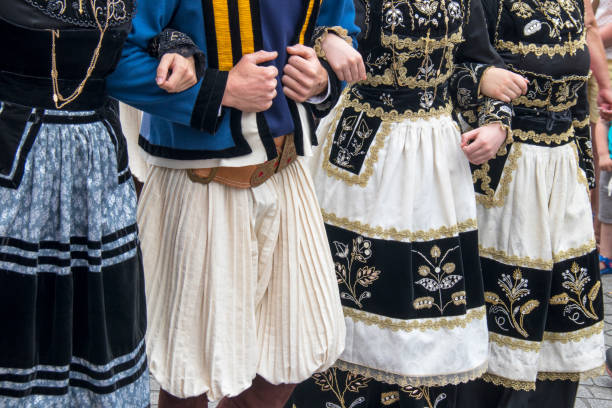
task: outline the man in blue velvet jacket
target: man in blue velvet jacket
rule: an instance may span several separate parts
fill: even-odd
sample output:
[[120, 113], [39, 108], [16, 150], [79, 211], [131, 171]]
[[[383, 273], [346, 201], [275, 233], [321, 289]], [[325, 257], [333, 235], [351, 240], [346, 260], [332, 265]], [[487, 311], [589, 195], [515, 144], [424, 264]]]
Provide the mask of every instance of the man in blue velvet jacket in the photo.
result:
[[[353, 0], [139, 0], [138, 12], [120, 62], [108, 85], [111, 95], [145, 111], [139, 143], [149, 167], [139, 206], [139, 221], [144, 259], [149, 322], [147, 345], [151, 371], [161, 385], [159, 407], [205, 407], [206, 400], [222, 400], [219, 407], [282, 408], [294, 385], [333, 363], [343, 349], [345, 329], [333, 265], [318, 204], [302, 160], [318, 142], [314, 134], [313, 115], [323, 116], [339, 97], [340, 80], [353, 80], [364, 77], [363, 63], [350, 44], [356, 33]], [[165, 81], [166, 73], [146, 51], [149, 41], [168, 26], [189, 35], [206, 56], [206, 67], [199, 83], [183, 93], [168, 94], [157, 86]]]

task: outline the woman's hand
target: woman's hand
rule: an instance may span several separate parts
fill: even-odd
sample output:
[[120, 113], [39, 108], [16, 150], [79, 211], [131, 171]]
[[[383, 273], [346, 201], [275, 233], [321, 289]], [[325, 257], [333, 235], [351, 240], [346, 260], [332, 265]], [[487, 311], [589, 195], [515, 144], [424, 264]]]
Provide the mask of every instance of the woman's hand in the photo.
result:
[[366, 75], [365, 68], [361, 54], [350, 45], [343, 39], [334, 33], [328, 32], [323, 39], [321, 45], [322, 49], [325, 54], [326, 58], [334, 72], [341, 81], [351, 82], [355, 82], [366, 79]]
[[197, 78], [194, 57], [186, 58], [174, 52], [163, 55], [157, 70], [156, 82], [159, 87], [170, 93], [178, 93], [186, 90], [197, 84]]
[[480, 165], [493, 158], [506, 139], [507, 133], [505, 129], [498, 123], [493, 123], [470, 131], [462, 135], [461, 147], [464, 153], [470, 162], [476, 165]]
[[485, 71], [481, 80], [480, 92], [484, 95], [508, 103], [522, 95], [524, 95], [527, 91], [529, 81], [520, 75], [507, 70], [495, 67], [491, 67]]

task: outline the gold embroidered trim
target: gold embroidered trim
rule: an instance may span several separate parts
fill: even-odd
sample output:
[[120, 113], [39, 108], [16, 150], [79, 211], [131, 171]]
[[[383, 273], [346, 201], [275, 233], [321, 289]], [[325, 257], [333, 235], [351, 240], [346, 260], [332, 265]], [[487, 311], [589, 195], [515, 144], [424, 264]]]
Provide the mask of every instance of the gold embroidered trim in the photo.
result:
[[473, 180], [474, 184], [481, 180], [481, 187], [485, 194], [476, 194], [476, 202], [482, 205], [486, 208], [499, 207], [504, 205], [505, 199], [509, 193], [509, 186], [512, 180], [512, 175], [518, 166], [518, 160], [522, 154], [520, 142], [519, 144], [512, 144], [511, 149], [504, 167], [497, 191], [497, 192], [490, 187], [491, 178], [488, 174], [490, 167], [488, 163], [483, 164], [481, 169], [473, 170]]
[[584, 372], [574, 373], [548, 372], [539, 372], [537, 376], [538, 380], [545, 381], [549, 381], [568, 380], [573, 382], [577, 382], [589, 379], [603, 375], [605, 367], [604, 365]]
[[539, 258], [534, 259], [528, 256], [522, 257], [508, 254], [504, 251], [493, 248], [486, 248], [479, 244], [479, 253], [481, 257], [488, 258], [507, 265], [517, 266], [536, 269], [547, 270], [552, 270], [554, 262], [551, 259], [550, 261]]
[[554, 112], [561, 112], [566, 110], [576, 105], [577, 99], [563, 104], [554, 105], [550, 105], [550, 100], [530, 99], [525, 96], [521, 96], [513, 100], [513, 105], [521, 105], [527, 107], [544, 107], [548, 110]]
[[490, 341], [498, 345], [509, 348], [515, 350], [521, 350], [531, 352], [539, 352], [541, 347], [541, 343], [532, 341], [528, 341], [514, 338], [506, 336], [500, 335], [496, 333], [489, 332], [489, 337]]
[[532, 391], [535, 390], [535, 382], [516, 380], [509, 379], [489, 373], [487, 373], [482, 376], [483, 380], [487, 382], [492, 383], [498, 386], [502, 386], [506, 388], [510, 388], [516, 390]]
[[347, 42], [351, 47], [353, 46], [352, 39], [345, 28], [338, 26], [331, 27], [327, 27], [324, 33], [318, 37], [315, 41], [313, 48], [318, 58], [326, 59], [326, 55], [322, 47], [322, 43], [323, 41], [329, 33], [333, 33]]
[[601, 321], [591, 326], [586, 328], [571, 332], [549, 332], [545, 331], [543, 335], [543, 341], [553, 342], [557, 342], [566, 344], [570, 342], [578, 342], [586, 338], [588, 338], [598, 334], [603, 333], [604, 326], [604, 322]]
[[577, 166], [577, 176], [578, 182], [582, 184], [589, 190], [589, 184], [583, 169], [581, 168], [579, 164], [580, 162], [578, 150], [576, 143], [573, 143], [572, 146]]
[[344, 315], [356, 322], [360, 322], [372, 326], [377, 326], [382, 329], [389, 329], [393, 331], [401, 331], [408, 332], [416, 330], [424, 331], [429, 330], [454, 329], [460, 327], [464, 328], [469, 323], [475, 320], [485, 320], [486, 308], [483, 306], [468, 310], [465, 315], [453, 317], [439, 318], [420, 319], [420, 321], [414, 320], [406, 320], [394, 319], [380, 316], [348, 307], [343, 307]]
[[576, 120], [573, 120], [572, 125], [575, 128], [583, 128], [589, 126], [590, 126], [590, 118], [587, 116], [584, 120], [580, 121]]
[[439, 108], [435, 108], [430, 110], [419, 109], [419, 111], [414, 111], [408, 110], [400, 114], [397, 110], [386, 111], [381, 107], [372, 108], [369, 102], [362, 103], [357, 100], [353, 100], [347, 96], [342, 104], [345, 107], [350, 107], [354, 109], [358, 112], [365, 112], [368, 116], [381, 118], [384, 121], [398, 122], [403, 120], [412, 119], [421, 119], [438, 118], [451, 115], [453, 109], [452, 104], [448, 104]]
[[461, 373], [454, 374], [429, 376], [423, 376], [413, 377], [390, 373], [356, 364], [339, 360], [333, 365], [342, 370], [373, 379], [390, 384], [394, 384], [405, 387], [410, 386], [414, 387], [427, 386], [431, 387], [436, 386], [455, 385], [471, 381], [481, 376], [487, 370], [487, 363], [468, 371]]
[[345, 107], [345, 102], [349, 99], [345, 96], [344, 100], [340, 106], [336, 108], [337, 112], [329, 132], [327, 136], [324, 154], [325, 159], [322, 166], [328, 175], [344, 182], [349, 185], [358, 185], [361, 187], [366, 187], [368, 182], [374, 171], [374, 166], [379, 160], [378, 154], [380, 150], [384, 145], [387, 138], [391, 130], [391, 122], [382, 121], [380, 128], [374, 138], [374, 142], [369, 149], [364, 163], [365, 167], [361, 174], [356, 175], [334, 165], [329, 161], [335, 134]]
[[381, 44], [386, 47], [393, 47], [396, 49], [403, 49], [408, 48], [411, 52], [417, 50], [426, 49], [430, 52], [447, 47], [450, 44], [457, 45], [465, 41], [463, 37], [463, 27], [460, 27], [460, 29], [449, 37], [447, 38], [434, 39], [426, 37], [420, 37], [417, 41], [410, 38], [406, 38], [400, 39], [397, 34], [387, 35], [382, 32], [381, 39]]
[[[579, 247], [566, 250], [567, 251], [561, 251], [553, 254], [553, 262], [556, 263], [569, 259], [576, 258], [588, 254], [596, 249], [596, 243], [594, 238], [587, 243]], [[579, 169], [580, 173], [581, 171], [580, 167]], [[584, 175], [581, 176], [584, 177]], [[586, 184], [586, 178], [585, 181]]]
[[573, 127], [569, 127], [571, 128], [560, 134], [555, 134], [537, 133], [534, 131], [525, 131], [518, 129], [514, 129], [514, 135], [521, 141], [526, 141], [531, 140], [537, 143], [545, 143], [549, 145], [553, 143], [557, 144], [561, 144], [565, 142], [569, 142], [571, 137], [575, 134]]
[[584, 50], [586, 46], [586, 38], [584, 34], [577, 40], [569, 40], [564, 45], [556, 44], [552, 46], [547, 44], [543, 45], [538, 45], [531, 43], [522, 43], [524, 42], [515, 43], [510, 41], [498, 40], [495, 47], [500, 50], [507, 50], [515, 54], [527, 55], [532, 53], [539, 57], [547, 54], [550, 57], [557, 55], [565, 56], [567, 54], [573, 55], [580, 50]]
[[410, 242], [419, 241], [432, 241], [432, 240], [456, 236], [461, 233], [476, 230], [477, 226], [477, 219], [469, 219], [452, 226], [446, 226], [436, 229], [433, 228], [427, 231], [419, 230], [421, 231], [398, 230], [394, 228], [386, 229], [380, 226], [372, 226], [356, 221], [351, 221], [347, 218], [343, 217], [339, 217], [333, 213], [329, 213], [323, 210], [322, 211], [323, 218], [325, 222], [354, 232], [369, 237], [379, 237], [383, 239], [391, 239], [397, 241], [406, 241]]

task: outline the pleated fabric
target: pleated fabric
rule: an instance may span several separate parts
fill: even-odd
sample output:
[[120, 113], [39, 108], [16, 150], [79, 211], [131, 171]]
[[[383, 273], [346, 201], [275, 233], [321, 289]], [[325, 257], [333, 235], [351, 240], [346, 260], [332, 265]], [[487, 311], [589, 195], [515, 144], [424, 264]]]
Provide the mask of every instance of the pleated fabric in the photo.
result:
[[163, 389], [179, 397], [189, 397], [207, 393], [209, 400], [218, 400], [225, 396], [235, 396], [249, 387], [257, 373], [273, 384], [302, 382], [316, 371], [327, 369], [336, 359], [344, 347], [345, 328], [333, 268], [321, 215], [310, 179], [299, 160], [261, 185], [251, 189], [237, 189], [214, 183], [207, 185], [192, 182], [185, 171], [151, 166], [141, 198], [138, 216], [145, 262], [149, 320], [147, 343], [151, 370]]

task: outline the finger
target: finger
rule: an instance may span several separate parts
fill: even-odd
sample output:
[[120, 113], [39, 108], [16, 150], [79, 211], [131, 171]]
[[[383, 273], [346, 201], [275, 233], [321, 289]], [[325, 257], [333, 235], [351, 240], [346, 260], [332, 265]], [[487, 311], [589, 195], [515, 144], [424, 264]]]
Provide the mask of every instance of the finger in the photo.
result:
[[284, 86], [283, 91], [284, 95], [288, 98], [292, 100], [300, 103], [305, 101], [305, 98], [292, 89]]
[[175, 68], [171, 73], [170, 77], [165, 81], [163, 90], [164, 89], [169, 92], [174, 93], [178, 92], [177, 90], [182, 79], [182, 73], [180, 68]]
[[288, 64], [294, 67], [301, 72], [306, 74], [310, 76], [315, 76], [314, 70], [310, 62], [306, 59], [300, 56], [291, 56], [288, 60]]
[[351, 77], [347, 82], [355, 82], [359, 80], [359, 68], [357, 64], [355, 63], [350, 63], [349, 66]]
[[479, 129], [473, 129], [473, 130], [466, 132], [461, 135], [462, 143], [465, 143], [466, 145], [477, 137], [479, 133]]
[[293, 65], [288, 64], [284, 67], [283, 71], [286, 76], [293, 79], [302, 85], [303, 87], [308, 88], [311, 86], [312, 81], [308, 81], [307, 77]]
[[482, 148], [483, 142], [477, 139], [463, 148], [464, 152], [468, 154], [473, 155]]
[[252, 54], [253, 63], [257, 65], [267, 62], [275, 60], [278, 56], [278, 53], [275, 51], [270, 52], [261, 50], [256, 52]]
[[517, 75], [514, 79], [514, 83], [518, 86], [521, 91], [520, 95], [522, 95], [526, 93], [528, 89], [528, 81], [526, 78]]
[[299, 82], [292, 78], [288, 76], [283, 76], [282, 81], [283, 86], [284, 88], [288, 88], [292, 90], [297, 94], [303, 96], [307, 95], [308, 93], [308, 89], [302, 86]]
[[291, 55], [299, 56], [305, 59], [311, 59], [316, 58], [316, 55], [313, 49], [302, 44], [298, 44], [291, 46], [287, 47], [287, 52]]
[[164, 83], [168, 77], [168, 73], [171, 66], [174, 62], [175, 55], [171, 54], [165, 54], [162, 58], [158, 66], [156, 74], [156, 82], [158, 86]]
[[365, 69], [365, 65], [362, 58], [360, 56], [360, 60], [358, 65], [359, 71], [359, 79], [362, 80], [366, 80], [367, 78], [366, 70]]
[[510, 91], [508, 94], [512, 97], [512, 101], [513, 100], [519, 97], [523, 93], [519, 85], [513, 82], [511, 82], [508, 87], [509, 92]]

